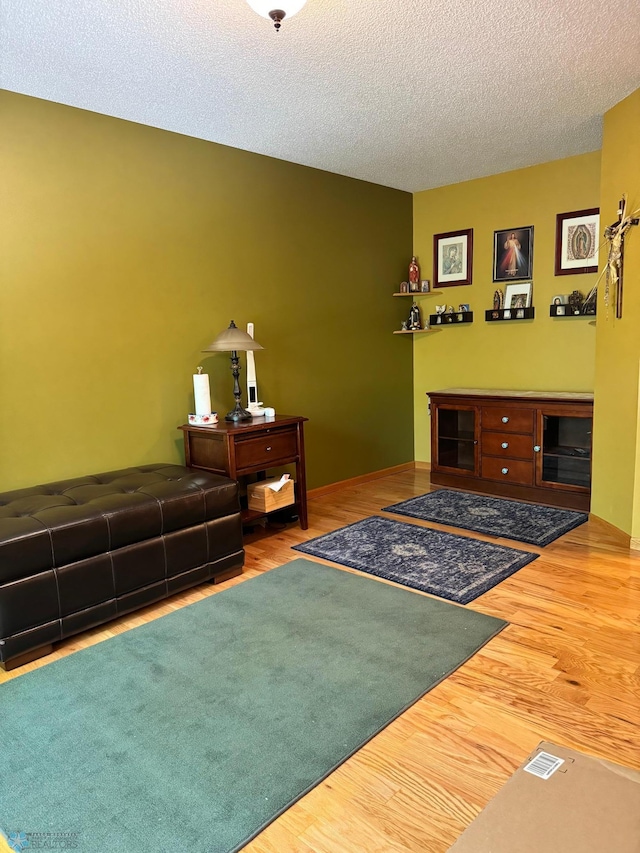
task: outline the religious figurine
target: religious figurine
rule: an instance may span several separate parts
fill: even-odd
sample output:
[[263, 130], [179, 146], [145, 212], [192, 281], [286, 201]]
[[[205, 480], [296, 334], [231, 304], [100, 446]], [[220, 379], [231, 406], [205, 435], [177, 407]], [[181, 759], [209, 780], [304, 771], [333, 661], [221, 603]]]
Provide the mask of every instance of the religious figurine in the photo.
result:
[[[615, 305], [616, 317], [621, 319], [622, 313], [623, 279], [622, 281], [623, 265], [624, 237], [631, 227], [640, 225], [640, 208], [629, 213], [627, 206], [627, 197], [626, 192], [618, 204], [618, 220], [605, 228], [604, 235], [609, 246], [607, 259], [604, 272], [606, 276], [605, 281], [604, 304], [607, 309], [612, 301]], [[587, 296], [586, 302], [596, 301], [590, 299], [591, 293]], [[594, 287], [597, 288], [597, 281]]]
[[583, 296], [581, 292], [575, 289], [570, 295], [568, 300], [570, 305], [571, 311], [574, 315], [580, 314], [583, 301]]
[[418, 292], [420, 288], [419, 282], [420, 278], [420, 270], [415, 256], [413, 256], [409, 265], [408, 278], [409, 276], [409, 283], [411, 292]]
[[400, 286], [400, 292], [403, 293], [408, 293], [409, 291], [409, 286], [408, 282], [404, 281], [403, 281]]
[[497, 289], [494, 293], [493, 302], [493, 309], [498, 310], [502, 309], [504, 304], [504, 296], [502, 290]]
[[407, 331], [408, 329], [407, 321], [402, 321], [401, 326], [401, 331]]
[[450, 306], [447, 306], [446, 313], [448, 314], [452, 314], [454, 313], [454, 309], [452, 305], [448, 305]]
[[408, 329], [412, 331], [421, 330], [422, 327], [420, 314], [420, 310], [416, 302], [414, 302], [411, 308], [407, 324], [408, 325]]

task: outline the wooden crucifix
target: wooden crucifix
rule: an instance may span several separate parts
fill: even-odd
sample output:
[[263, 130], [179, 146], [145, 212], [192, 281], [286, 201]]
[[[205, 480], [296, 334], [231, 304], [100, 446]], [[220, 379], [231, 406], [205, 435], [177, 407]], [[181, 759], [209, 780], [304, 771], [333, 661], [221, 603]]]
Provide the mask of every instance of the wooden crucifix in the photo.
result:
[[624, 240], [627, 231], [633, 226], [640, 224], [640, 219], [637, 215], [640, 211], [639, 209], [630, 214], [627, 213], [627, 202], [626, 195], [623, 195], [618, 208], [618, 220], [605, 228], [605, 237], [609, 245], [609, 250], [605, 269], [606, 275], [605, 304], [609, 304], [611, 289], [615, 294], [616, 318], [622, 318], [623, 280]]

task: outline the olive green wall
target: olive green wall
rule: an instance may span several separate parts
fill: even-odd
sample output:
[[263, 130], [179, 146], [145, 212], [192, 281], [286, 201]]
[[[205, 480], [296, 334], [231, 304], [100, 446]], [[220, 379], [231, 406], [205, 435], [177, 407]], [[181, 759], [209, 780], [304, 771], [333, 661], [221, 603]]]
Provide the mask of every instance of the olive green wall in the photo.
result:
[[233, 318], [242, 329], [252, 320], [265, 351], [256, 354], [260, 398], [281, 413], [307, 415], [308, 478], [311, 488], [412, 460], [412, 345], [390, 334], [404, 312], [388, 298], [406, 271], [411, 252], [412, 196], [406, 193], [20, 95], [1, 94], [1, 159], [7, 179], [0, 224], [0, 490], [146, 462], [182, 460], [181, 434], [176, 430], [193, 408], [192, 375], [200, 363], [210, 375], [214, 408], [223, 413], [233, 406], [229, 357], [200, 352]]
[[[623, 317], [616, 320], [614, 308], [607, 309], [604, 304], [604, 280], [599, 289], [596, 356], [593, 484], [592, 511], [636, 539], [640, 538], [640, 458], [639, 413], [640, 315], [640, 225], [631, 229], [625, 241], [624, 260]], [[640, 88], [605, 114], [603, 132], [601, 194], [600, 203], [602, 224], [611, 224], [617, 220], [618, 203], [623, 193], [627, 193], [630, 210], [640, 208]]]
[[[474, 228], [473, 285], [442, 288], [441, 295], [430, 295], [419, 301], [424, 316], [434, 312], [436, 304], [469, 303], [474, 313], [474, 323], [446, 328], [414, 338], [414, 389], [415, 459], [430, 461], [430, 435], [426, 392], [449, 387], [463, 387], [583, 391], [593, 390], [595, 331], [588, 318], [549, 318], [549, 306], [554, 295], [579, 290], [586, 295], [597, 279], [597, 274], [554, 277], [556, 213], [599, 206], [600, 152], [595, 152], [419, 193], [414, 196], [414, 250], [421, 261], [423, 278], [433, 278], [433, 234]], [[533, 301], [537, 313], [532, 321], [485, 322], [484, 311], [492, 307], [494, 290], [505, 285], [493, 283], [493, 231], [534, 225]]]

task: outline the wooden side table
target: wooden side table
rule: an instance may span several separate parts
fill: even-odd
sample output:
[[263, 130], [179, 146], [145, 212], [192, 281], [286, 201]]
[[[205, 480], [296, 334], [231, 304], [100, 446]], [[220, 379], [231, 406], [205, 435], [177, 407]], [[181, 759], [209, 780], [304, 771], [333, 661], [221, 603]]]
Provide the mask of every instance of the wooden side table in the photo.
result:
[[[212, 426], [198, 426], [184, 425], [179, 428], [184, 432], [185, 465], [224, 475], [236, 480], [245, 475], [262, 472], [269, 468], [292, 463], [296, 465], [295, 486], [296, 506], [302, 530], [308, 528], [305, 461], [303, 425], [307, 418], [297, 416], [277, 415], [273, 418], [257, 418], [244, 422], [221, 422]], [[246, 523], [264, 516], [261, 512], [242, 509], [242, 520]]]

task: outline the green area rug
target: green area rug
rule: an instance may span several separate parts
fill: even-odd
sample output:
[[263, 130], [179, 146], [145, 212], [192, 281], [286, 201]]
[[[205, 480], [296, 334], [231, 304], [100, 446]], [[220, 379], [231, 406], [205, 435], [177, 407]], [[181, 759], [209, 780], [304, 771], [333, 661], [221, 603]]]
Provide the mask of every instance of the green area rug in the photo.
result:
[[0, 789], [0, 827], [14, 838], [69, 837], [79, 852], [110, 853], [133, 850], [227, 853], [238, 849], [414, 702], [464, 662], [507, 624], [503, 621], [367, 578], [300, 559], [0, 686], [0, 727], [2, 731], [2, 781]]

